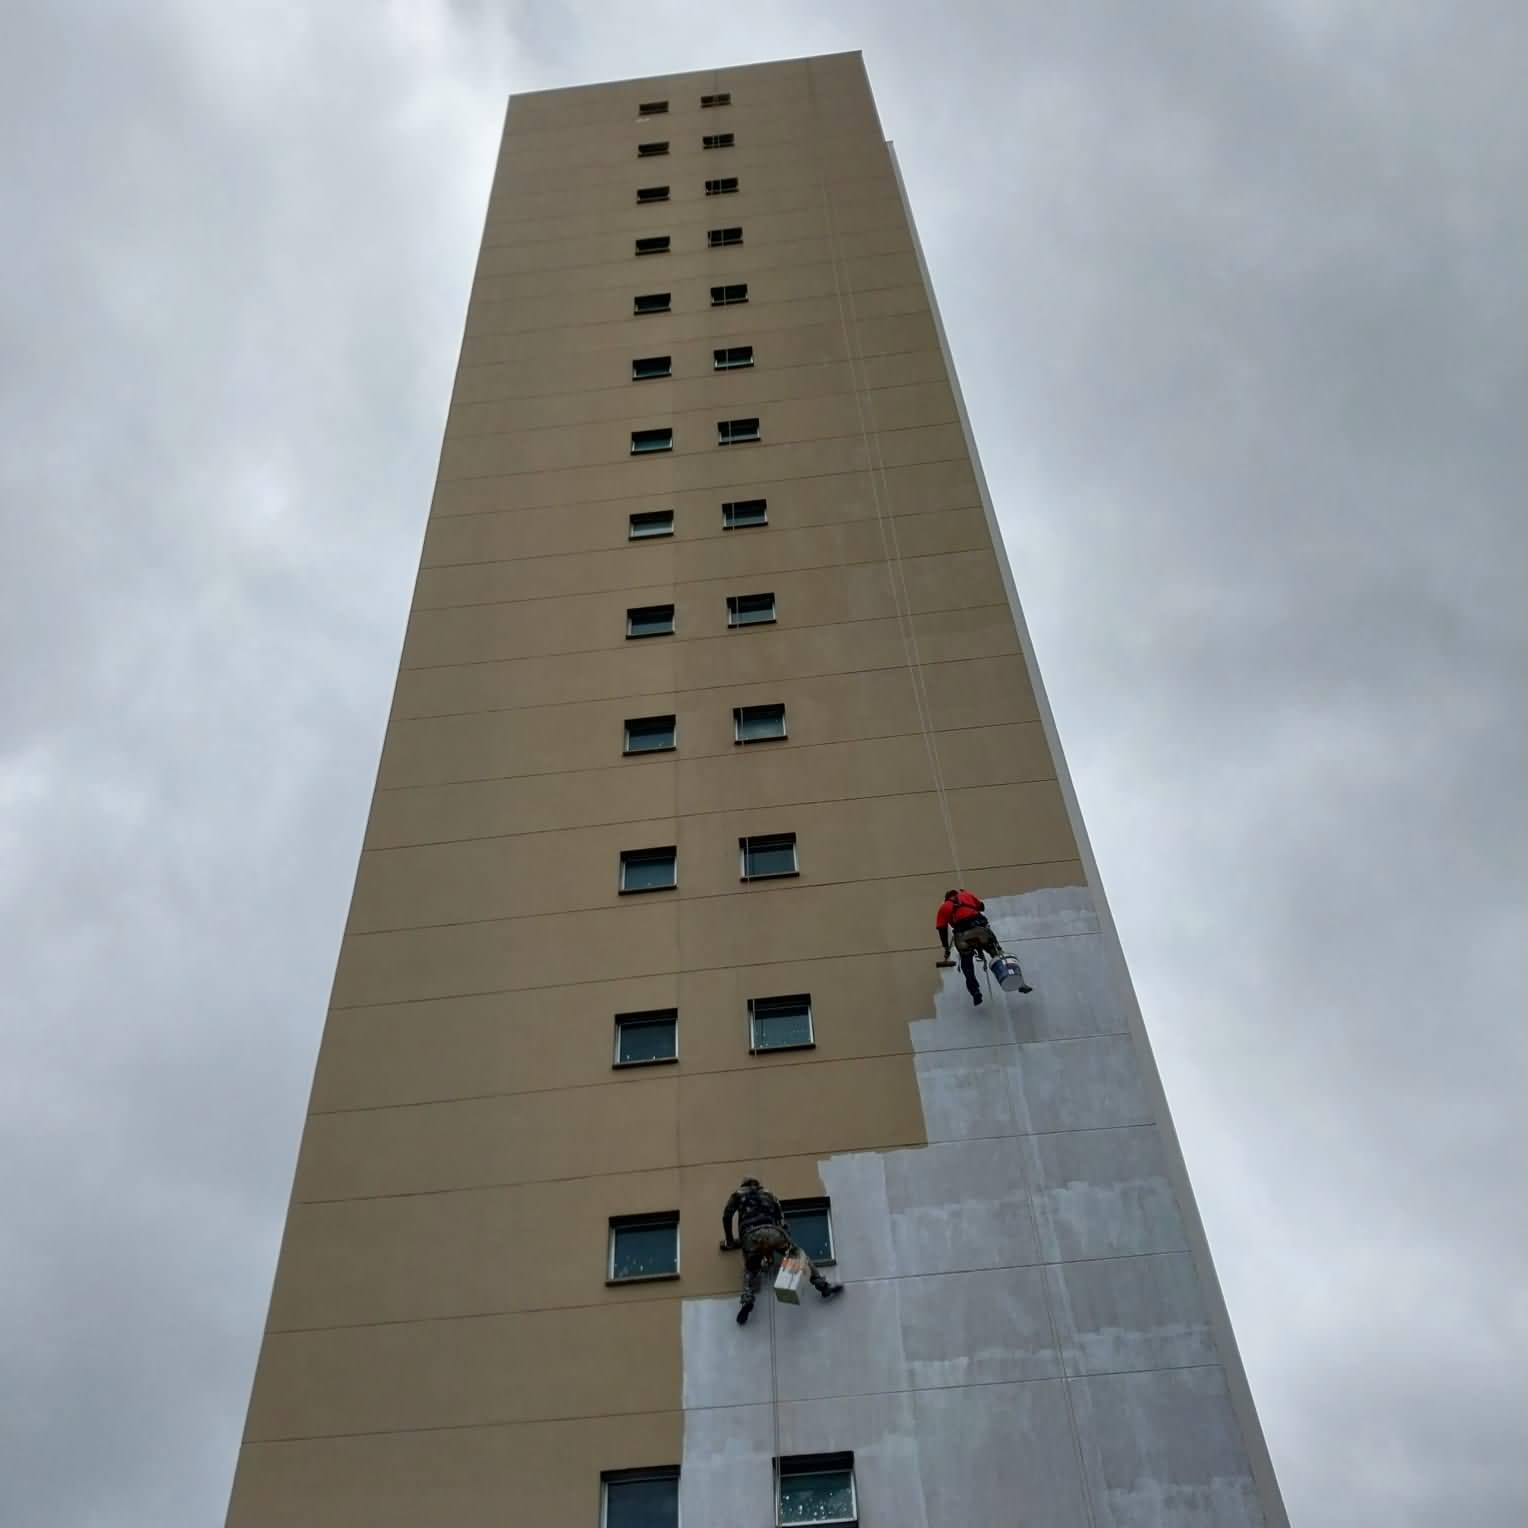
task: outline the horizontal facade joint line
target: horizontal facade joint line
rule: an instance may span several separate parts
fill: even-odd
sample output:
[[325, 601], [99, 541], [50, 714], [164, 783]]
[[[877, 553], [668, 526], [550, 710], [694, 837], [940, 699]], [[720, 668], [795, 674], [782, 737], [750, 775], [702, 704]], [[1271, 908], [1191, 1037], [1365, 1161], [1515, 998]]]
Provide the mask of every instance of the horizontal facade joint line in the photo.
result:
[[[590, 978], [571, 981], [532, 984], [524, 987], [480, 989], [385, 1001], [374, 1000], [358, 1003], [329, 1003], [327, 1013], [409, 1007], [424, 1003], [435, 1003], [505, 996], [609, 984], [610, 978]], [[659, 980], [724, 970], [737, 971], [767, 970], [777, 966], [813, 965], [820, 962], [838, 961], [844, 958], [842, 953], [797, 957], [787, 961], [749, 962], [724, 966], [689, 966], [642, 974], [642, 979]], [[1027, 944], [1046, 940], [1096, 936], [1098, 929], [1042, 935], [1031, 935], [1009, 938], [1010, 944]], [[914, 952], [929, 954], [929, 945], [921, 945], [860, 952], [871, 958]], [[1064, 884], [1081, 887], [1080, 880]], [[1080, 861], [1066, 862], [1080, 867]]]
[[[504, 775], [480, 776], [405, 785], [377, 786], [375, 795], [399, 795], [409, 792], [441, 790], [461, 786], [550, 778], [567, 779], [616, 771], [633, 772], [685, 763], [731, 758], [751, 750], [770, 753], [806, 754], [822, 749], [848, 747], [868, 743], [921, 739], [925, 734], [920, 730], [831, 739], [811, 744], [787, 737], [746, 744], [732, 743], [727, 750], [705, 753], [675, 749], [655, 751], [656, 758], [640, 754], [613, 756], [609, 764], [577, 769], [542, 770]], [[1037, 716], [1004, 722], [988, 722], [932, 728], [938, 736], [985, 731], [997, 727], [1040, 725]], [[1034, 779], [1056, 779], [1054, 773]]]
[[[569, 1305], [510, 1308], [306, 1326], [267, 1327], [268, 1334], [286, 1336], [439, 1324], [444, 1322], [488, 1320], [570, 1312], [607, 1310], [628, 1305], [682, 1302], [688, 1300], [733, 1298], [732, 1293], [683, 1294], [676, 1291], [654, 1296], [651, 1300], [587, 1302]], [[1029, 1263], [990, 1264], [972, 1268], [921, 1273], [874, 1275], [861, 1278], [845, 1277], [842, 1282], [848, 1287], [894, 1284], [916, 1279], [954, 1278], [974, 1274], [987, 1274], [1043, 1268], [1063, 1268], [1079, 1264], [1121, 1262], [1157, 1257], [1188, 1257], [1192, 1255], [1186, 1248], [1117, 1253], [1105, 1256], [1037, 1260]], [[1184, 1368], [1219, 1368], [1219, 1364], [1158, 1365], [1162, 1370]], [[1064, 1376], [1070, 1378], [1094, 1377], [1089, 1374]]]
[[[726, 379], [746, 370], [754, 377], [773, 377], [774, 368], [767, 364], [729, 370], [708, 369], [689, 375], [672, 371], [655, 378], [631, 381], [627, 387], [601, 390], [628, 397], [632, 409], [618, 414], [568, 422], [478, 430], [446, 429], [445, 444], [497, 440], [528, 439], [554, 432], [587, 432], [609, 426], [616, 430], [637, 426], [655, 412], [648, 402], [664, 385], [707, 384], [715, 394], [714, 402], [665, 411], [678, 428], [690, 415], [709, 420], [716, 410], [737, 407], [764, 410], [776, 405], [803, 404], [815, 408], [863, 394], [905, 392], [921, 388], [949, 387], [943, 374], [910, 381], [874, 384], [854, 382], [835, 391], [819, 393], [785, 392], [766, 397], [730, 398]], [[521, 395], [510, 399], [475, 401], [468, 407], [513, 409], [542, 397], [572, 397], [589, 395], [573, 393], [549, 395]], [[823, 371], [832, 366], [848, 366], [848, 361], [822, 361], [787, 369]], [[953, 416], [932, 421], [939, 424], [955, 420]], [[721, 348], [706, 340], [707, 349]], [[616, 456], [611, 464], [630, 459]]]
[[[532, 468], [508, 472], [438, 476], [437, 485], [516, 479], [523, 477], [539, 477], [554, 472], [613, 469], [633, 460], [629, 451], [625, 455], [582, 462], [568, 466]], [[796, 438], [763, 438], [739, 443], [756, 444], [764, 450], [801, 446], [823, 446], [846, 440], [863, 441], [865, 432], [854, 430], [842, 434]], [[948, 417], [934, 418], [924, 422], [870, 430], [872, 436], [899, 435], [921, 430], [958, 427], [958, 419], [952, 412]], [[690, 450], [674, 450], [663, 453], [667, 461], [688, 460], [709, 457], [712, 451], [723, 449], [713, 442]], [[625, 421], [610, 422], [618, 429], [625, 426]], [[718, 407], [733, 406], [719, 403]]]
[[[891, 664], [786, 676], [778, 680], [728, 680], [710, 685], [688, 685], [651, 691], [627, 692], [576, 700], [542, 701], [522, 705], [480, 708], [464, 711], [426, 713], [418, 716], [390, 717], [388, 726], [421, 725], [447, 719], [479, 716], [512, 715], [531, 710], [560, 709], [573, 706], [633, 703], [692, 695], [704, 695], [722, 691], [734, 691], [741, 687], [800, 682], [816, 678], [850, 679], [866, 675], [907, 671], [905, 658]], [[925, 670], [963, 663], [990, 662], [1023, 657], [1016, 649], [999, 655], [982, 654], [948, 659], [925, 659], [921, 665]]]
[[[566, 1422], [604, 1420], [637, 1416], [674, 1416], [676, 1408], [666, 1408], [563, 1414], [531, 1417], [491, 1418], [469, 1423], [444, 1424], [432, 1427], [378, 1428], [336, 1432], [278, 1435], [268, 1437], [246, 1436], [243, 1448], [294, 1443], [312, 1443], [363, 1437], [408, 1436]], [[928, 1384], [910, 1388], [848, 1393], [840, 1396], [812, 1396], [798, 1401], [781, 1399], [781, 1407], [803, 1407], [834, 1400], [858, 1401], [939, 1391], [948, 1392], [1052, 1384], [1069, 1385], [1076, 1382], [1151, 1373], [1224, 1370], [1224, 1365], [1218, 1362], [1172, 1367], [1101, 1371], [1072, 1375], [1060, 1371], [1055, 1375], [974, 1381], [952, 1384]], [[757, 1401], [734, 1403], [725, 1406], [686, 1408], [679, 1414], [688, 1416], [700, 1411], [740, 1411], [752, 1408], [767, 1409], [770, 1403], [767, 1398]]]
[[[841, 620], [795, 624], [769, 623], [767, 631], [752, 634], [755, 641], [761, 641], [794, 633], [839, 629], [885, 622], [925, 619], [932, 617], [1004, 609], [1005, 605], [990, 602], [908, 612], [901, 611], [875, 616], [847, 617]], [[560, 658], [624, 652], [632, 639], [623, 637], [620, 641], [594, 647], [563, 650], [549, 653], [464, 660], [443, 663], [417, 664], [400, 663], [399, 674], [437, 673], [444, 670], [477, 668], [489, 665], [509, 663], [543, 663]], [[677, 648], [733, 639], [737, 631], [729, 629], [701, 635], [687, 636], [677, 632], [643, 640], [664, 644], [664, 648]], [[635, 589], [629, 592], [634, 596], [645, 591]], [[666, 586], [647, 586], [648, 591]], [[909, 667], [905, 661], [897, 667]]]
[[[688, 905], [754, 896], [802, 894], [845, 887], [868, 886], [886, 882], [918, 879], [948, 873], [948, 864], [936, 864], [924, 870], [905, 871], [898, 874], [853, 879], [813, 881], [798, 877], [769, 877], [770, 885], [765, 889], [753, 881], [741, 881], [727, 891], [704, 893], [686, 893], [676, 886], [659, 889], [668, 902]], [[354, 931], [347, 929], [343, 937], [347, 941], [426, 932], [439, 929], [477, 927], [617, 911], [621, 904], [601, 903], [533, 913], [506, 915]], [[1070, 860], [1011, 861], [1000, 865], [979, 865], [966, 867], [978, 873], [1014, 868], [1029, 869], [1077, 862]]]
[[[576, 826], [530, 827], [501, 832], [482, 833], [464, 837], [412, 841], [407, 843], [363, 846], [361, 858], [453, 845], [496, 842], [566, 834], [586, 828], [631, 827], [635, 832], [653, 824], [701, 820], [731, 815], [744, 811], [783, 811], [821, 807], [843, 807], [867, 801], [911, 801], [938, 793], [935, 783], [911, 789], [773, 801], [755, 806], [728, 805], [698, 809], [677, 810], [659, 815], [610, 819], [582, 819]], [[1052, 773], [1038, 776], [1017, 777], [946, 787], [946, 793], [999, 790], [1021, 785], [1036, 785], [1056, 781]], [[804, 886], [819, 884], [802, 879], [798, 883]], [[761, 879], [783, 879], [779, 875]]]
[[[421, 573], [466, 568], [512, 567], [553, 562], [570, 558], [582, 560], [605, 553], [615, 556], [643, 542], [639, 540], [635, 543], [627, 536], [603, 546], [579, 550], [528, 554], [517, 557], [499, 557], [450, 562], [429, 562], [421, 564]], [[740, 528], [746, 546], [748, 530], [768, 530], [776, 538], [791, 537], [807, 531], [877, 525], [874, 513], [868, 515]], [[702, 535], [675, 535], [653, 539], [659, 547], [694, 549], [704, 545], [728, 546], [735, 543], [738, 532], [716, 529], [712, 528]], [[982, 513], [980, 504], [951, 504], [938, 510], [911, 510], [887, 516], [906, 521], [939, 519], [947, 515]], [[990, 536], [978, 547], [965, 550], [991, 549]], [[455, 608], [450, 606], [423, 606], [418, 608]], [[720, 504], [710, 506], [713, 512]], [[750, 576], [747, 572], [735, 576]]]
[[[720, 306], [711, 302], [699, 303], [700, 288], [712, 285], [707, 276], [682, 277], [676, 281], [674, 290], [682, 291], [686, 283], [693, 281], [697, 287], [695, 307], [663, 308], [643, 315], [625, 307], [612, 316], [572, 321], [561, 320], [520, 328], [484, 327], [484, 321], [469, 314], [463, 344], [491, 340], [509, 341], [527, 336], [558, 336], [637, 323], [638, 318], [647, 320], [630, 333], [643, 336], [667, 332], [666, 319], [690, 318], [714, 320]], [[807, 304], [831, 301], [831, 291], [778, 298], [749, 297], [747, 319], [737, 315], [725, 321], [740, 324], [745, 322], [764, 333], [768, 315]], [[925, 305], [900, 312], [927, 311], [924, 289], [915, 283], [899, 281], [862, 289], [861, 296], [887, 292], [904, 292], [925, 297]], [[588, 305], [587, 294], [568, 294], [571, 308], [582, 295], [584, 308]], [[526, 301], [526, 307], [548, 306], [547, 297]], [[580, 354], [553, 346], [551, 354]], [[872, 319], [898, 315], [871, 314]], [[750, 275], [750, 284], [758, 285], [758, 278]], [[529, 361], [539, 356], [526, 356], [518, 359]], [[852, 321], [856, 324], [865, 321], [855, 316]], [[722, 304], [726, 308], [742, 304]]]
[[[816, 1051], [781, 1051], [779, 1061], [722, 1067], [682, 1067], [683, 1058], [676, 1058], [676, 1064], [659, 1069], [631, 1066], [629, 1082], [608, 1076], [590, 1082], [456, 1095], [374, 1104], [310, 1109], [306, 1117], [312, 1119], [435, 1107], [454, 1104], [579, 1092], [602, 1087], [636, 1087], [649, 1084], [673, 1086], [686, 1077], [719, 1077], [750, 1073], [765, 1064], [770, 1071], [934, 1055], [949, 1055], [1044, 1045], [1081, 1043], [1106, 1038], [1128, 1038], [1128, 1029], [1023, 1041], [999, 1040], [933, 1047], [913, 1048], [835, 1056]], [[1072, 1130], [1017, 1132], [1022, 1136], [1078, 1133]], [[1080, 1127], [1088, 1130], [1132, 1127]], [[1045, 937], [1093, 937], [1097, 935], [1070, 935]], [[904, 953], [925, 953], [922, 948]]]
[[[723, 1166], [747, 1166], [750, 1159], [728, 1158], [683, 1159], [648, 1167], [622, 1169], [604, 1173], [584, 1173], [548, 1178], [511, 1179], [380, 1193], [305, 1198], [294, 1195], [291, 1205], [310, 1208], [440, 1198], [457, 1195], [499, 1193], [523, 1189], [536, 1189], [600, 1181], [609, 1181]], [[959, 1137], [959, 1143], [1037, 1140], [1156, 1128], [1160, 1122], [1151, 1118], [1106, 1125], [1082, 1126], [1042, 1131], [1006, 1130]], [[825, 1156], [877, 1155], [910, 1150], [926, 1150], [955, 1142], [930, 1141], [922, 1137], [892, 1140], [849, 1151], [805, 1151], [770, 1160], [820, 1159]], [[682, 1275], [659, 1275], [666, 1281]]]
[[[442, 512], [431, 506], [430, 520], [464, 519], [482, 515], [527, 513], [533, 511], [590, 509], [610, 504], [619, 505], [648, 501], [654, 493], [626, 494], [604, 499], [576, 498], [507, 508]], [[786, 479], [773, 479], [769, 481], [809, 482], [840, 478], [868, 477], [876, 469], [870, 466], [856, 466], [849, 468], [817, 473], [793, 474]], [[881, 470], [893, 472], [924, 467], [965, 466], [969, 471], [969, 458], [962, 454], [924, 458]], [[658, 491], [672, 494], [724, 492], [731, 491], [722, 485], [702, 485], [692, 488], [670, 486]], [[491, 479], [474, 479], [470, 481], [487, 481]]]
[[[760, 206], [760, 198], [771, 194], [767, 191], [738, 192], [736, 200], [696, 195], [682, 197], [658, 204], [669, 210], [651, 219], [636, 213], [636, 203], [622, 202], [616, 209], [626, 226], [614, 231], [618, 237], [640, 237], [648, 233], [704, 231], [715, 225], [723, 212], [737, 212], [755, 220], [804, 214], [816, 217], [821, 212], [821, 197], [805, 202], [774, 206]], [[515, 226], [543, 226], [558, 219], [538, 218], [485, 220], [479, 260], [491, 250], [524, 249], [587, 243], [601, 233], [561, 231], [540, 239], [493, 239], [491, 233]], [[888, 194], [875, 194], [853, 199], [853, 204], [862, 208], [884, 203], [891, 213], [886, 222], [853, 232], [907, 229], [908, 224], [898, 195], [894, 189]], [[646, 223], [662, 217], [665, 226], [646, 229]]]
[[[644, 396], [643, 391], [629, 376], [620, 382], [605, 386], [509, 395], [501, 398], [476, 398], [453, 402], [447, 416], [445, 439], [474, 439], [484, 435], [509, 432], [465, 431], [452, 427], [451, 415], [459, 410], [505, 407], [557, 399], [611, 396]], [[848, 354], [840, 357], [781, 365], [772, 363], [754, 366], [754, 375], [787, 375], [852, 365]], [[713, 382], [720, 398], [728, 390], [727, 373], [714, 371], [714, 367], [696, 372], [692, 377], [676, 373], [657, 380], [676, 382]], [[939, 356], [936, 346], [884, 352], [864, 358], [874, 360], [918, 356]], [[709, 336], [693, 342], [699, 350], [720, 348], [714, 341], [735, 338], [745, 342], [752, 332], [742, 325], [736, 335]], [[629, 357], [630, 343], [580, 355]], [[881, 384], [885, 386], [925, 385], [938, 380], [949, 381], [940, 356], [938, 376], [919, 384]], [[801, 399], [800, 393], [789, 393], [774, 401]], [[791, 331], [769, 331], [774, 339]]]
[[[591, 598], [614, 594], [636, 596], [653, 589], [676, 590], [734, 581], [738, 578], [768, 578], [829, 571], [888, 566], [894, 561], [901, 563], [927, 563], [954, 557], [992, 554], [991, 544], [985, 538], [980, 544], [968, 547], [942, 546], [931, 551], [902, 554], [895, 559], [884, 552], [871, 557], [742, 571], [734, 574], [709, 574], [703, 577], [661, 580], [651, 584], [619, 584], [579, 590], [576, 594], [527, 595], [504, 599], [469, 601], [447, 604], [413, 604], [410, 613], [434, 612], [564, 602], [573, 598]], [[677, 543], [666, 537], [661, 542], [670, 548]]]

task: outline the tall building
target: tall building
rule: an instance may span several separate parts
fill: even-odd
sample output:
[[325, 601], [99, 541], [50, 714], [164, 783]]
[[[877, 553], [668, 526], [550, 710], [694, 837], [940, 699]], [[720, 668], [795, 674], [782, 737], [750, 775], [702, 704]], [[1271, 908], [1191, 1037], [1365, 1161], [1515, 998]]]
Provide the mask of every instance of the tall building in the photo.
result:
[[[390, 723], [324, 1037], [228, 1521], [237, 1528], [761, 1528], [777, 1522], [923, 1528], [1282, 1525], [1283, 1509], [1025, 633], [906, 202], [858, 53], [515, 96], [507, 118]], [[722, 1203], [748, 1174], [786, 1200], [795, 1237], [846, 1290], [792, 1307], [769, 1296], [738, 1325], [739, 1255], [720, 1249]], [[949, 886], [972, 887], [1035, 990], [1017, 994], [936, 966], [935, 911]]]

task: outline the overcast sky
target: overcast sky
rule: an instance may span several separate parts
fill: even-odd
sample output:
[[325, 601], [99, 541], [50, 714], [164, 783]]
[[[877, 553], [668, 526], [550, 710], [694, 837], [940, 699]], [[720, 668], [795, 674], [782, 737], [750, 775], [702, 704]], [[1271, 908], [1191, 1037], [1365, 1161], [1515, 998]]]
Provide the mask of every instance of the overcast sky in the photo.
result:
[[1505, 1526], [1528, 1512], [1522, 1410], [1524, 984], [1525, 166], [1528, 9], [1516, 0], [946, 0], [724, 5], [175, 0], [8, 0], [0, 59], [0, 640], [0, 1520], [10, 1528], [204, 1528], [223, 1519], [303, 1112], [390, 693], [506, 94], [520, 90], [860, 47], [902, 164], [1059, 726], [1134, 972], [1291, 1518], [1302, 1528]]

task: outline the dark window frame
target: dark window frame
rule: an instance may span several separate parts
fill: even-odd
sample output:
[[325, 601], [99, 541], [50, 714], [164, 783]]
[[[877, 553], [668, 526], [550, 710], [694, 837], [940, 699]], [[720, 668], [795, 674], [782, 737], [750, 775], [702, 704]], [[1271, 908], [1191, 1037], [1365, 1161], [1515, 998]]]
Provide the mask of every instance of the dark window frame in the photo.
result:
[[667, 253], [671, 251], [672, 235], [661, 235], [635, 239], [634, 254], [637, 258], [658, 253]]
[[665, 203], [670, 201], [670, 185], [639, 187], [636, 192], [636, 200], [639, 205]]
[[[618, 1013], [614, 1015], [613, 1056], [612, 1069], [625, 1069], [677, 1064], [679, 1057], [679, 1050], [677, 1029], [679, 1016], [677, 1008]], [[633, 1058], [622, 1058], [622, 1033], [642, 1028], [657, 1028], [665, 1025], [673, 1031], [673, 1049], [670, 1055]]]
[[[651, 754], [677, 750], [677, 714], [660, 715], [626, 718], [623, 722], [623, 757], [639, 757]], [[633, 723], [657, 723], [666, 721], [670, 741], [650, 746], [633, 748], [631, 729]]]
[[800, 1244], [796, 1234], [796, 1226], [791, 1224], [793, 1216], [800, 1218], [810, 1215], [822, 1214], [825, 1219], [827, 1247], [827, 1254], [821, 1257], [811, 1247], [803, 1247], [816, 1267], [829, 1267], [837, 1265], [836, 1242], [833, 1227], [831, 1199], [827, 1195], [781, 1200], [781, 1208], [790, 1227], [793, 1240]]
[[639, 316], [672, 313], [672, 292], [633, 294], [633, 316]]
[[758, 443], [762, 438], [760, 418], [755, 417], [720, 421], [717, 422], [718, 437], [717, 442], [718, 446], [728, 446], [747, 443]]
[[700, 105], [703, 110], [717, 107], [728, 106], [732, 105], [732, 95], [730, 91], [711, 94], [703, 94], [700, 98]]
[[752, 368], [755, 364], [754, 345], [743, 345], [739, 346], [713, 348], [713, 371], [726, 371]]
[[[768, 525], [768, 500], [763, 498], [741, 501], [727, 501], [722, 504], [723, 526], [724, 532], [739, 529], [760, 528]], [[760, 518], [741, 521], [736, 519], [736, 511], [753, 508], [758, 506], [762, 511]]]
[[[799, 843], [795, 832], [765, 834], [747, 835], [739, 838], [740, 860], [740, 880], [748, 882], [799, 877], [800, 873]], [[791, 868], [786, 870], [749, 871], [749, 857], [751, 853], [775, 850], [788, 845], [790, 850]]]
[[629, 454], [633, 456], [659, 454], [673, 449], [674, 429], [670, 426], [631, 431], [631, 442]]
[[639, 381], [672, 378], [672, 355], [637, 357], [632, 359], [631, 381]]
[[719, 307], [741, 305], [749, 302], [749, 284], [744, 282], [718, 285], [710, 288], [711, 307]]
[[[645, 640], [675, 634], [675, 607], [672, 603], [644, 607], [628, 607], [627, 612], [626, 629], [627, 640]], [[661, 618], [657, 613], [667, 611], [667, 626], [662, 629], [634, 632], [632, 628], [635, 618], [649, 616], [656, 620]]]
[[[673, 1210], [609, 1217], [607, 1239], [607, 1284], [612, 1285], [678, 1279], [681, 1271], [680, 1211]], [[619, 1232], [626, 1230], [639, 1230], [655, 1228], [661, 1226], [673, 1228], [673, 1269], [666, 1271], [629, 1274], [616, 1273]]]
[[677, 1511], [678, 1482], [681, 1475], [680, 1466], [668, 1466], [602, 1471], [601, 1476], [601, 1509], [600, 1528], [628, 1528], [628, 1524], [610, 1518], [610, 1488], [626, 1485], [637, 1485], [659, 1480], [675, 1482], [675, 1528], [678, 1524]]
[[[677, 845], [669, 845], [637, 850], [620, 850], [618, 884], [618, 890], [620, 895], [638, 895], [677, 888]], [[669, 882], [647, 886], [628, 887], [625, 883], [628, 866], [635, 864], [657, 864], [665, 861], [672, 863], [672, 878]]]
[[705, 196], [713, 196], [738, 193], [740, 189], [739, 176], [710, 178], [705, 180]]
[[703, 150], [711, 150], [732, 148], [736, 146], [735, 134], [731, 132], [702, 135], [702, 144]]
[[[751, 998], [747, 999], [748, 1047], [750, 1055], [770, 1054], [774, 1052], [815, 1048], [815, 1013], [810, 992]], [[808, 1038], [770, 1045], [760, 1044], [758, 1027], [761, 1014], [771, 1004], [804, 1007]], [[782, 1012], [773, 1016], [782, 1018], [796, 1016]], [[765, 1011], [762, 1016], [766, 1021], [771, 1016]]]
[[659, 115], [668, 114], [670, 108], [668, 100], [639, 103], [637, 115], [641, 117], [649, 117]]
[[670, 141], [655, 141], [637, 144], [637, 156], [641, 158], [662, 157], [669, 155], [671, 150]]
[[[635, 512], [628, 515], [628, 542], [658, 539], [674, 534], [674, 511], [670, 509]], [[666, 529], [637, 530], [643, 522], [655, 526], [662, 524]]]
[[[855, 1476], [854, 1456], [852, 1452], [827, 1454], [782, 1456], [773, 1460], [775, 1477], [775, 1510], [776, 1528], [797, 1528], [801, 1525], [821, 1523], [833, 1528], [856, 1528], [859, 1523], [857, 1482]], [[850, 1515], [831, 1518], [786, 1518], [783, 1514], [783, 1483], [788, 1478], [815, 1475], [828, 1475], [847, 1474], [850, 1491]]]
[[[789, 735], [786, 706], [783, 702], [735, 706], [733, 710], [734, 744], [741, 746], [751, 746], [755, 744], [787, 740]], [[777, 714], [780, 722], [780, 731], [755, 737], [743, 736], [744, 712]]]
[[742, 226], [708, 230], [708, 247], [714, 248], [738, 246], [744, 244]]
[[[761, 591], [756, 593], [744, 595], [730, 595], [726, 597], [729, 630], [778, 623], [778, 612], [775, 591]], [[769, 600], [769, 615], [752, 618], [752, 611], [764, 608], [757, 604], [746, 603]]]

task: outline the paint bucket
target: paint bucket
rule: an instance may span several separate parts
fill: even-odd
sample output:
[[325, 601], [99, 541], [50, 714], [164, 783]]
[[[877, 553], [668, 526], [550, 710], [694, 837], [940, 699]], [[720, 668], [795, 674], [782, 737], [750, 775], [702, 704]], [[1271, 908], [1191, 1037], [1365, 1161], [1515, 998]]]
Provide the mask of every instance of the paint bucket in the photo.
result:
[[1031, 990], [1025, 982], [1019, 962], [1014, 958], [1005, 954], [993, 959], [990, 966], [991, 974], [1003, 990], [1025, 992]]

